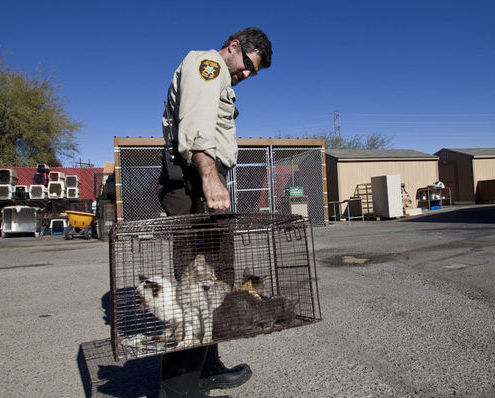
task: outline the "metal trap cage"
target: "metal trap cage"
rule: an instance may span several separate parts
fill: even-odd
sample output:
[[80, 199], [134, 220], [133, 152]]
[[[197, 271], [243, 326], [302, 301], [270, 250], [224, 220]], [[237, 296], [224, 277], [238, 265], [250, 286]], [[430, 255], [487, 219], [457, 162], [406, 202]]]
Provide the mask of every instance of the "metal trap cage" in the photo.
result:
[[116, 360], [125, 360], [207, 345], [216, 342], [258, 335], [313, 323], [322, 319], [318, 292], [311, 222], [300, 216], [261, 213], [253, 214], [230, 213], [226, 214], [203, 214], [153, 219], [120, 223], [113, 228], [110, 237], [110, 269], [112, 324], [112, 344]]

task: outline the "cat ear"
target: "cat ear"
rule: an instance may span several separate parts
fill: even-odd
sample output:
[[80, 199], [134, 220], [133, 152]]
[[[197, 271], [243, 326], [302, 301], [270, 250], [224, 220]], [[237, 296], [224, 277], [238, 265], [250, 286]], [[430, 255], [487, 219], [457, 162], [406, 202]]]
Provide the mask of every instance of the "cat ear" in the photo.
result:
[[145, 275], [141, 274], [139, 274], [138, 279], [139, 277], [139, 282], [141, 283], [147, 280], [148, 279]]
[[206, 263], [205, 256], [201, 254], [197, 254], [194, 260], [194, 266], [197, 271], [204, 271], [206, 267]]

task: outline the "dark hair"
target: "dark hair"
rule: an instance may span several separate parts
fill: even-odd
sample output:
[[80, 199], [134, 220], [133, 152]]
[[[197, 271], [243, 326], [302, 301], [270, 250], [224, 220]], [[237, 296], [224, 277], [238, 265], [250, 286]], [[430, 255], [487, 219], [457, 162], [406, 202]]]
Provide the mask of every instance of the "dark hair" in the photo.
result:
[[249, 27], [232, 34], [223, 44], [222, 48], [228, 47], [231, 42], [237, 39], [246, 53], [257, 52], [261, 57], [261, 67], [266, 68], [270, 67], [271, 63], [272, 51], [271, 43], [263, 31], [254, 27]]

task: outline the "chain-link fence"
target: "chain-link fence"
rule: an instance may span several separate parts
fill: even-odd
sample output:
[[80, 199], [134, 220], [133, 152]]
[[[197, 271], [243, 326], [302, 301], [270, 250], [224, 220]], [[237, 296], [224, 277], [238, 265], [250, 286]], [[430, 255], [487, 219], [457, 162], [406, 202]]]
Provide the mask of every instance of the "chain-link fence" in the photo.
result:
[[321, 148], [312, 149], [304, 148], [274, 148], [272, 157], [273, 183], [273, 194], [274, 212], [280, 212], [285, 214], [292, 213], [297, 213], [310, 218], [313, 224], [325, 224], [325, 207], [323, 179], [321, 161]]
[[268, 147], [264, 148], [239, 148], [238, 164], [231, 174], [229, 179], [234, 211], [245, 212], [267, 211], [273, 213], [288, 214], [292, 213], [310, 217], [313, 224], [325, 224], [325, 204], [321, 157], [321, 148], [279, 148]]
[[[232, 212], [263, 212], [289, 214], [298, 214], [309, 217], [313, 224], [324, 225], [326, 221], [325, 208], [324, 185], [320, 147], [286, 147], [280, 148], [269, 146], [265, 147], [240, 147], [237, 166], [229, 172], [227, 183], [232, 202]], [[117, 216], [126, 221], [156, 218], [163, 212], [157, 197], [157, 184], [161, 169], [161, 155], [162, 147], [158, 146], [122, 146], [118, 148], [120, 165], [120, 181], [116, 181], [117, 189], [121, 189], [121, 201], [122, 215]]]
[[155, 218], [159, 216], [163, 211], [157, 197], [157, 185], [161, 170], [161, 157], [162, 147], [120, 147], [120, 164], [122, 212], [122, 217], [124, 221], [138, 220]]

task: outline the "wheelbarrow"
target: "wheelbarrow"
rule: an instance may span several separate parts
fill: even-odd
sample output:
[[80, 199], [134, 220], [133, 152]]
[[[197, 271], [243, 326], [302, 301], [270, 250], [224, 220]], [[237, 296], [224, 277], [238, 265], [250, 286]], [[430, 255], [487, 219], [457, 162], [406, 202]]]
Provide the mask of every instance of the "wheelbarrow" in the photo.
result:
[[92, 213], [81, 212], [75, 211], [64, 211], [67, 215], [69, 224], [66, 229], [64, 238], [67, 240], [71, 240], [76, 236], [82, 237], [87, 240], [91, 239], [93, 232], [93, 228], [96, 215]]

